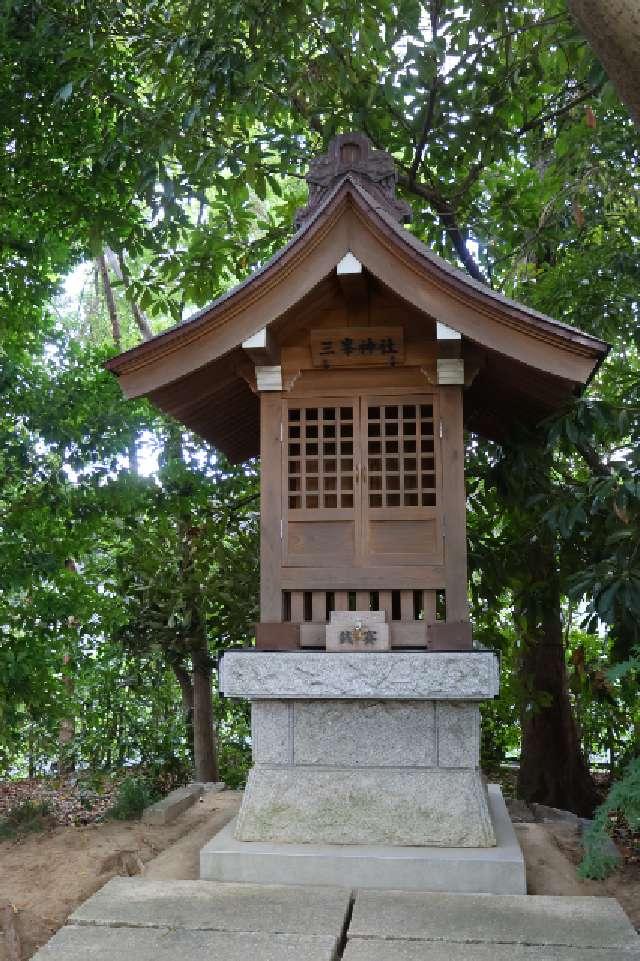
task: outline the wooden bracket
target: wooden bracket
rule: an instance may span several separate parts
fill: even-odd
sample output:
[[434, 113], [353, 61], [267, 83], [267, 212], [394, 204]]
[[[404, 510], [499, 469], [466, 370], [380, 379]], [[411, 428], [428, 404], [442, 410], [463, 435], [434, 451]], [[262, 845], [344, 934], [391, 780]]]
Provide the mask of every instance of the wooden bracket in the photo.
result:
[[257, 386], [258, 391], [282, 391], [283, 387], [282, 380], [282, 370], [280, 365], [273, 366], [255, 366]]
[[279, 361], [279, 352], [278, 347], [273, 338], [271, 331], [265, 327], [258, 331], [253, 335], [242, 342], [242, 348], [257, 366], [276, 365]]
[[336, 267], [336, 273], [339, 284], [346, 301], [351, 306], [358, 306], [368, 298], [368, 284], [362, 265], [358, 259], [349, 251], [339, 262]]
[[298, 650], [300, 646], [300, 626], [295, 623], [284, 622], [276, 623], [263, 622], [255, 624], [256, 649], [260, 650], [277, 651]]
[[432, 651], [452, 651], [473, 650], [472, 627], [468, 621], [449, 622], [445, 621], [436, 621], [427, 625], [427, 650]]

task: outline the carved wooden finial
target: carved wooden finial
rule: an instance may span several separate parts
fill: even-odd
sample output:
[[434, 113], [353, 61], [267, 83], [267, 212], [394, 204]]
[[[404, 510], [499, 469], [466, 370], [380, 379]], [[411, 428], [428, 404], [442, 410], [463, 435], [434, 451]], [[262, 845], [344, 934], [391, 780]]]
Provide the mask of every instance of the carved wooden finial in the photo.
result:
[[367, 136], [359, 132], [337, 135], [331, 141], [327, 152], [311, 161], [306, 178], [309, 188], [308, 205], [297, 212], [295, 222], [297, 229], [313, 214], [328, 192], [347, 174], [366, 189], [369, 194], [392, 216], [403, 223], [411, 220], [411, 210], [408, 204], [395, 196], [397, 177], [394, 161], [390, 154], [381, 150], [374, 149]]

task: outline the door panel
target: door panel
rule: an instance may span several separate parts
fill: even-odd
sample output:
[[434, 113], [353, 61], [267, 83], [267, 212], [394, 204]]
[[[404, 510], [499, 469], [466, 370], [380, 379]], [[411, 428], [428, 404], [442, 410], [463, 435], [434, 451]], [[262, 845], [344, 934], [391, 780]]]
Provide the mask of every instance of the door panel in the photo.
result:
[[287, 481], [283, 496], [283, 563], [285, 567], [346, 568], [431, 566], [443, 564], [439, 444], [436, 440], [437, 402], [434, 393], [398, 397], [310, 398], [283, 402], [283, 475]]
[[284, 564], [289, 566], [348, 565], [355, 563], [359, 534], [359, 492], [356, 488], [359, 475], [357, 470], [356, 445], [359, 434], [359, 407], [352, 399], [305, 398], [304, 402], [298, 401], [285, 402], [283, 414], [283, 474], [286, 479], [286, 490], [283, 495], [283, 550]]
[[362, 500], [363, 532], [363, 552], [368, 566], [393, 565], [430, 565], [442, 563], [443, 556], [439, 502], [441, 485], [436, 438], [437, 410], [436, 395], [424, 394], [398, 398], [384, 397], [363, 397], [361, 403], [363, 462], [364, 466]]

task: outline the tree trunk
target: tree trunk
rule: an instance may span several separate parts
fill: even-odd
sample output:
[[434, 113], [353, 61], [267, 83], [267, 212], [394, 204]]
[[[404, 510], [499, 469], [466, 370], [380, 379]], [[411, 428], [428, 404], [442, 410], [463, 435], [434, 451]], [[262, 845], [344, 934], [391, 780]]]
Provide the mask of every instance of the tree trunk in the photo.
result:
[[171, 665], [181, 690], [182, 703], [182, 707], [185, 723], [188, 748], [192, 763], [195, 764], [194, 731], [194, 692], [192, 680], [188, 671], [179, 663], [172, 663]]
[[[123, 257], [121, 253], [115, 254], [110, 248], [106, 248], [106, 256], [116, 276], [123, 284], [127, 293], [130, 285], [130, 277]], [[134, 300], [130, 301], [133, 316], [143, 338], [147, 340], [153, 337], [153, 332], [150, 326], [149, 321], [144, 311], [142, 311]]]
[[212, 671], [207, 651], [193, 656], [193, 683], [194, 705], [193, 721], [194, 735], [195, 775], [197, 781], [206, 782], [218, 781], [214, 721], [212, 699]]
[[[63, 775], [73, 773], [75, 769], [75, 759], [73, 755], [73, 743], [75, 739], [76, 732], [75, 717], [72, 715], [60, 720], [58, 730], [58, 774]], [[67, 673], [63, 673], [62, 680], [63, 685], [70, 700], [73, 696], [75, 688], [74, 679]], [[65, 563], [65, 569], [78, 575], [78, 568], [74, 558], [66, 558]], [[63, 667], [68, 667], [72, 661], [71, 656], [67, 653], [63, 655]]]
[[637, 0], [568, 0], [568, 7], [604, 67], [620, 98], [627, 106], [636, 124], [640, 128], [640, 7]]
[[[194, 541], [199, 534], [193, 526], [188, 500], [181, 494], [177, 521], [181, 555], [180, 562], [180, 573], [184, 595], [185, 619], [189, 626], [188, 635], [185, 639], [185, 647], [191, 657], [192, 663], [194, 763], [196, 779], [205, 782], [218, 780], [215, 733], [212, 700], [212, 671], [205, 626], [201, 610], [201, 585], [198, 579]], [[177, 425], [172, 425], [165, 447], [167, 462], [174, 460], [184, 460], [182, 445], [182, 433]]]
[[118, 351], [122, 351], [122, 343], [120, 321], [118, 315], [114, 296], [109, 277], [106, 259], [104, 254], [98, 257], [97, 261], [100, 274], [112, 331], [112, 335], [114, 343]]
[[539, 532], [537, 540], [532, 540], [528, 554], [529, 577], [515, 603], [523, 625], [523, 651], [520, 664], [521, 681], [525, 692], [530, 692], [522, 709], [522, 750], [517, 792], [522, 799], [573, 811], [580, 816], [591, 817], [597, 800], [595, 789], [581, 746], [568, 692], [558, 579], [553, 544], [543, 540]]

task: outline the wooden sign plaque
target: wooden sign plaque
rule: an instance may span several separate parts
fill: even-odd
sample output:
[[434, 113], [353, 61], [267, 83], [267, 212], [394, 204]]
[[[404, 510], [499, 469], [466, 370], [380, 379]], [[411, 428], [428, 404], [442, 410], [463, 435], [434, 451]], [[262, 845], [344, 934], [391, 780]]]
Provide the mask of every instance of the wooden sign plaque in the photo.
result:
[[350, 327], [334, 329], [316, 329], [310, 331], [310, 341], [313, 367], [329, 368], [340, 367], [385, 366], [396, 366], [404, 362], [403, 327], [381, 327]]

